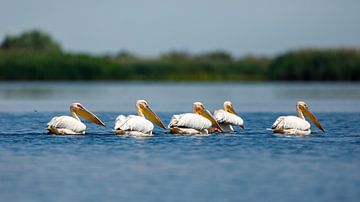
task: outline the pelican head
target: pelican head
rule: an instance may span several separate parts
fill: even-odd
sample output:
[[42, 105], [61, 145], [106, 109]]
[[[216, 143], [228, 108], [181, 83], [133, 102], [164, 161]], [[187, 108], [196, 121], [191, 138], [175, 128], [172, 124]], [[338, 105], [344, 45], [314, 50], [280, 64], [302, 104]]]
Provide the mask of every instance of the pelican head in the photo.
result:
[[90, 111], [85, 108], [82, 104], [78, 103], [73, 103], [70, 107], [70, 111], [82, 117], [87, 120], [96, 124], [101, 125], [105, 127], [105, 123], [104, 123], [94, 114]]
[[161, 120], [151, 109], [148, 104], [145, 100], [137, 100], [136, 105], [137, 110], [139, 115], [142, 116], [144, 116], [154, 123], [160, 127], [164, 129], [166, 129], [166, 128]]
[[[225, 101], [224, 104], [224, 110], [229, 113], [233, 114], [237, 116], [237, 114], [234, 109], [232, 103], [229, 101]], [[244, 129], [244, 125], [240, 125], [240, 127]]]
[[315, 124], [321, 131], [325, 132], [325, 131], [320, 122], [315, 116], [309, 109], [308, 105], [304, 102], [303, 101], [299, 101], [298, 103], [297, 101], [297, 109], [299, 110]]
[[224, 104], [224, 110], [235, 115], [237, 115], [237, 114], [234, 109], [232, 103], [229, 101], [225, 101]]
[[208, 110], [205, 109], [204, 105], [200, 102], [194, 102], [193, 105], [193, 112], [202, 116], [209, 120], [210, 120], [213, 125], [214, 126], [222, 132], [223, 130], [216, 120], [211, 114]]

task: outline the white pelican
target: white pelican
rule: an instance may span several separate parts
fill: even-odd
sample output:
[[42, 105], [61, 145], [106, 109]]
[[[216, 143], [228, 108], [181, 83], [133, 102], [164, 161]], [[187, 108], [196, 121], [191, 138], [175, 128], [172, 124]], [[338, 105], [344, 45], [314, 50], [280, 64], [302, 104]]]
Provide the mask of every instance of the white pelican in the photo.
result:
[[78, 134], [85, 134], [86, 126], [84, 123], [82, 123], [78, 116], [79, 115], [89, 121], [100, 125], [105, 126], [105, 124], [95, 115], [84, 107], [79, 103], [73, 103], [70, 107], [70, 109], [72, 117], [68, 116], [65, 116], [53, 117], [49, 123], [47, 123], [47, 129], [50, 133], [57, 134], [67, 134], [71, 135]]
[[233, 107], [231, 102], [229, 101], [225, 101], [224, 104], [224, 109], [220, 109], [215, 111], [214, 114], [215, 117], [217, 122], [219, 123], [224, 132], [233, 132], [234, 130], [232, 126], [232, 125], [236, 125], [244, 129], [244, 123], [242, 118], [238, 116]]
[[287, 134], [306, 135], [310, 135], [311, 133], [310, 126], [311, 126], [309, 122], [305, 120], [304, 115], [308, 117], [321, 131], [325, 132], [324, 128], [322, 126], [319, 121], [310, 111], [307, 104], [303, 101], [299, 101], [296, 106], [298, 117], [296, 116], [281, 116], [276, 120], [272, 126], [271, 130], [275, 133]]
[[221, 126], [217, 123], [215, 119], [208, 110], [205, 109], [204, 105], [200, 102], [196, 102], [194, 103], [193, 104], [193, 113], [186, 113], [177, 115], [173, 115], [171, 120], [168, 126], [170, 129], [170, 133], [175, 134], [207, 134], [209, 133], [208, 129], [209, 129], [213, 126], [215, 127], [216, 131], [221, 132], [222, 130]]
[[164, 125], [160, 119], [150, 108], [148, 104], [145, 100], [138, 100], [136, 103], [136, 107], [138, 115], [138, 116], [134, 115], [124, 116], [125, 115], [120, 115], [116, 118], [115, 123], [115, 127], [114, 127], [116, 135], [122, 135], [124, 134], [138, 136], [152, 136], [152, 131], [154, 127], [154, 126], [149, 120], [145, 119], [145, 117], [149, 119], [154, 123], [161, 127], [161, 128], [166, 129]]

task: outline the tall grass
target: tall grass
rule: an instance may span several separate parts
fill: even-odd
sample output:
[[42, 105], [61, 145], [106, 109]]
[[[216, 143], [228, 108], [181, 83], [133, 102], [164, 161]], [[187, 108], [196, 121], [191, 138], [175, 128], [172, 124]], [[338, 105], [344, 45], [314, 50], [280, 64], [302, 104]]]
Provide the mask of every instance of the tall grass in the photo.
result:
[[163, 57], [155, 59], [143, 59], [134, 57], [130, 58], [121, 58], [96, 56], [92, 56], [84, 54], [64, 54], [60, 52], [29, 51], [23, 50], [4, 50], [0, 51], [0, 80], [231, 80], [235, 81], [258, 80], [283, 80], [312, 81], [316, 80], [320, 81], [324, 80], [343, 81], [360, 81], [360, 50], [347, 50], [339, 49], [337, 50], [306, 50], [289, 52], [272, 59], [260, 57], [247, 57], [236, 60], [232, 59], [223, 60], [200, 57], [175, 58]]

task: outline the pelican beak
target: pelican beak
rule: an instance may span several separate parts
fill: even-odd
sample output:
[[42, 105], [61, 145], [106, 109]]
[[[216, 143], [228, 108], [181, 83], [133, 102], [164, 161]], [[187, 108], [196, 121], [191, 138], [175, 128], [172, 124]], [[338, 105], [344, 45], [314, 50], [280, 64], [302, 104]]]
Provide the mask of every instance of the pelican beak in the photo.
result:
[[82, 108], [78, 108], [74, 109], [74, 112], [82, 117], [87, 120], [94, 123], [105, 127], [106, 126], [104, 122], [103, 124], [103, 121], [102, 121], [94, 114], [90, 111], [85, 108], [86, 107], [80, 107]]
[[166, 128], [161, 120], [151, 109], [148, 105], [144, 105], [146, 106], [142, 106], [140, 109], [142, 113], [143, 114], [151, 121], [160, 127], [164, 129], [166, 129]]
[[200, 109], [198, 110], [197, 110], [200, 115], [208, 119], [209, 120], [210, 120], [214, 127], [215, 127], [221, 131], [219, 132], [223, 132], [223, 130], [219, 124], [209, 111], [205, 109]]
[[320, 122], [315, 116], [309, 109], [304, 107], [300, 107], [301, 111], [305, 114], [304, 115], [308, 117], [311, 121], [312, 122], [322, 131], [325, 132], [325, 130], [322, 126]]
[[237, 115], [237, 114], [232, 106], [228, 106], [226, 110], [226, 111], [235, 115]]

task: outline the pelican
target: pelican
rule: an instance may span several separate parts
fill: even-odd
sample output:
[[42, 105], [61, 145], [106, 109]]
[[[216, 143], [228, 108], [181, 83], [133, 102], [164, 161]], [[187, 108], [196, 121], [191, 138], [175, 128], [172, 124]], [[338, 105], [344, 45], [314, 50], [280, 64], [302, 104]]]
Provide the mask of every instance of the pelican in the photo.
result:
[[304, 115], [308, 117], [321, 131], [325, 132], [325, 131], [318, 119], [311, 113], [306, 103], [302, 101], [298, 101], [296, 107], [298, 115], [299, 116], [282, 116], [278, 117], [274, 124], [273, 124], [271, 129], [273, 133], [289, 134], [302, 135], [310, 135], [311, 133], [310, 126], [311, 126], [309, 122], [305, 120]]
[[67, 134], [71, 135], [80, 134], [85, 134], [86, 126], [84, 123], [82, 123], [78, 116], [78, 115], [91, 122], [95, 123], [99, 125], [105, 126], [105, 124], [95, 115], [79, 103], [73, 103], [70, 107], [70, 111], [72, 116], [65, 116], [53, 117], [47, 125], [47, 129], [49, 133], [56, 134]]
[[219, 123], [224, 132], [233, 132], [234, 130], [232, 126], [232, 125], [236, 125], [244, 129], [244, 123], [242, 118], [238, 116], [233, 107], [232, 103], [229, 101], [225, 101], [224, 104], [224, 109], [220, 109], [215, 111], [214, 114], [215, 117], [217, 122]]
[[194, 103], [193, 104], [193, 113], [186, 113], [177, 115], [173, 115], [171, 120], [168, 126], [170, 129], [170, 133], [175, 134], [207, 134], [209, 133], [208, 129], [209, 129], [213, 126], [215, 127], [216, 131], [221, 132], [222, 130], [221, 126], [219, 125], [215, 119], [208, 110], [205, 109], [204, 105], [200, 102], [196, 102]]
[[[157, 124], [159, 126], [164, 129], [166, 129], [164, 125], [160, 119], [150, 108], [148, 104], [145, 100], [137, 100], [136, 105], [136, 107], [138, 115], [130, 115], [128, 116], [120, 115], [116, 118], [115, 123], [115, 127], [114, 127], [116, 135], [124, 135], [124, 134], [136, 136], [152, 136], [152, 131], [154, 127], [153, 123]], [[150, 121], [146, 119], [146, 118], [150, 119]]]

